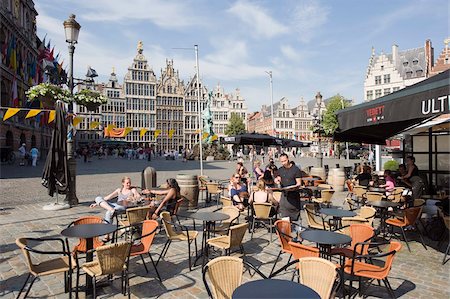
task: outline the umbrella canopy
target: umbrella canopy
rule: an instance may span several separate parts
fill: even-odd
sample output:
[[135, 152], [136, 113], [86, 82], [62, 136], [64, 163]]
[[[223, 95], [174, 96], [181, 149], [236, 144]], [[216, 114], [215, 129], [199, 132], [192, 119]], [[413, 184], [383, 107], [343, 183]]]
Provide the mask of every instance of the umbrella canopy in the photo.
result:
[[283, 147], [288, 147], [286, 148], [293, 147], [298, 147], [296, 148], [303, 147], [309, 147], [311, 144], [311, 142], [304, 141], [300, 141], [289, 139], [282, 139], [283, 145]]
[[350, 141], [362, 143], [381, 144], [385, 144], [386, 139], [393, 136], [407, 128], [413, 125], [440, 114], [449, 113], [450, 77], [450, 69], [437, 75], [393, 93], [370, 102], [358, 105], [341, 110], [336, 113], [338, 120], [339, 126], [334, 136], [335, 141]]
[[276, 145], [282, 145], [282, 140], [266, 134], [252, 133], [245, 133], [238, 135], [225, 137], [221, 138], [221, 143], [229, 144], [246, 145], [259, 145], [263, 146]]
[[42, 183], [48, 190], [48, 194], [52, 197], [56, 191], [60, 194], [66, 194], [68, 190], [70, 177], [69, 172], [67, 156], [67, 146], [66, 142], [67, 138], [67, 123], [64, 110], [64, 103], [58, 100], [56, 104], [55, 122], [51, 142], [50, 149], [46, 160], [42, 177]]

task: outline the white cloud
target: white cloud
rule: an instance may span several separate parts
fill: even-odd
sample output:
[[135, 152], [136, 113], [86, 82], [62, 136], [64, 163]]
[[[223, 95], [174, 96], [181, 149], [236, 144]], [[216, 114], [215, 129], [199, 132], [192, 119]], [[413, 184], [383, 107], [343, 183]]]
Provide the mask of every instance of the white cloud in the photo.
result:
[[282, 45], [280, 48], [282, 54], [288, 59], [294, 61], [299, 61], [301, 57], [300, 56], [298, 52], [292, 46], [288, 45]]
[[255, 37], [271, 38], [289, 32], [289, 28], [281, 23], [272, 18], [265, 9], [252, 3], [244, 1], [237, 1], [228, 11], [237, 17], [244, 23], [247, 25], [249, 30], [253, 31]]
[[328, 7], [322, 6], [316, 1], [309, 0], [300, 2], [293, 10], [292, 15], [292, 26], [297, 33], [298, 37], [301, 42], [308, 43], [312, 39], [314, 35], [317, 31], [320, 26], [326, 23], [330, 10]]

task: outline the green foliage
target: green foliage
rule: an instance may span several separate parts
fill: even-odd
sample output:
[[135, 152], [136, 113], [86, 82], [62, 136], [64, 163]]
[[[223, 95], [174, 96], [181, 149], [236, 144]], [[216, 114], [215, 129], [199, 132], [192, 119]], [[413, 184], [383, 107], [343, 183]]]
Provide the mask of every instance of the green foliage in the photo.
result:
[[399, 163], [397, 161], [393, 160], [390, 160], [384, 163], [384, 170], [386, 170], [397, 171], [399, 167]]
[[338, 94], [333, 96], [329, 102], [326, 106], [327, 110], [323, 116], [322, 124], [324, 132], [328, 135], [332, 136], [338, 127], [338, 122], [336, 117], [335, 112], [344, 108], [351, 106], [351, 102]]
[[229, 122], [225, 131], [225, 134], [229, 136], [234, 135], [242, 134], [246, 132], [245, 129], [245, 125], [242, 118], [237, 114], [236, 113], [232, 113], [230, 118], [229, 121]]

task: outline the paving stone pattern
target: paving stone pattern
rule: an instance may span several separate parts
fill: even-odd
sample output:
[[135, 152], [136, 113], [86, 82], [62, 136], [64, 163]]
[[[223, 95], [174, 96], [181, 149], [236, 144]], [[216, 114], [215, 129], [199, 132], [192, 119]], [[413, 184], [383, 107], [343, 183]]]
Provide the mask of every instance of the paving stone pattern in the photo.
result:
[[[135, 184], [140, 184], [140, 171], [149, 164], [145, 161], [116, 161], [112, 159], [83, 164], [79, 164], [79, 175], [77, 179], [80, 205], [64, 211], [43, 211], [42, 207], [45, 202], [50, 201], [45, 189], [40, 185], [40, 168], [1, 166], [1, 174], [0, 225], [0, 298], [15, 298], [27, 276], [28, 270], [23, 256], [15, 243], [16, 237], [61, 237], [60, 232], [72, 221], [81, 216], [88, 215], [104, 215], [101, 209], [90, 209], [88, 206], [96, 195], [105, 195], [119, 185], [121, 177], [125, 175], [130, 176]], [[426, 238], [428, 249], [426, 251], [418, 241], [410, 241], [411, 253], [407, 249], [405, 244], [395, 258], [389, 279], [397, 297], [404, 298], [450, 298], [450, 289], [448, 281], [450, 272], [450, 261], [445, 265], [441, 264], [444, 246], [437, 250], [437, 243]], [[130, 283], [133, 298], [208, 298], [202, 280], [201, 267], [197, 266], [190, 272], [188, 267], [186, 242], [173, 242], [166, 257], [157, 266], [163, 281], [159, 282], [148, 258], [149, 274], [146, 273], [141, 261], [137, 256], [130, 261]], [[269, 274], [280, 248], [275, 236], [273, 242], [269, 244], [269, 234], [266, 228], [258, 228], [251, 240], [249, 233], [244, 237], [245, 258], [265, 274]], [[64, 291], [63, 274], [45, 277], [35, 282], [30, 293], [30, 298], [68, 298]], [[198, 162], [189, 162], [157, 160], [150, 164], [158, 169], [158, 183], [163, 182], [166, 178], [175, 177], [177, 173], [198, 173]], [[205, 173], [215, 178], [226, 178], [231, 175], [235, 163], [221, 162], [205, 163]], [[99, 298], [122, 298], [120, 291], [120, 278], [115, 276], [112, 284], [98, 289]], [[163, 230], [156, 237], [151, 250], [153, 257], [157, 258], [166, 240]], [[374, 284], [367, 292], [370, 298], [381, 298], [388, 297], [387, 290]], [[338, 193], [334, 195], [336, 205], [342, 204], [345, 193]], [[284, 279], [291, 279], [292, 271], [288, 270], [277, 277]], [[288, 256], [284, 254], [277, 264], [277, 268], [282, 266], [287, 262]], [[244, 275], [244, 281], [258, 279], [258, 275], [251, 277], [247, 271]], [[41, 248], [56, 249], [53, 245], [47, 243]], [[297, 161], [304, 165], [314, 165], [309, 161]], [[71, 247], [77, 240], [70, 239]], [[201, 245], [201, 234], [197, 243]], [[84, 285], [84, 275], [80, 280]], [[84, 299], [84, 293], [80, 293], [80, 297]], [[341, 159], [341, 166], [346, 163]], [[185, 224], [193, 224], [191, 220]]]

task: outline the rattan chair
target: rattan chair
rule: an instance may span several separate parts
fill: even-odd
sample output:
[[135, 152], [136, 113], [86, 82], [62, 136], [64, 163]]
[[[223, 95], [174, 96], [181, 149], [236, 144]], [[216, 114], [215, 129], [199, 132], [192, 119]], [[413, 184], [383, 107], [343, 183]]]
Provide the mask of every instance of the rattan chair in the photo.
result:
[[207, 246], [211, 246], [215, 247], [224, 251], [226, 255], [231, 255], [231, 249], [236, 247], [240, 248], [240, 252], [244, 254], [244, 248], [242, 244], [243, 238], [248, 227], [248, 223], [241, 223], [243, 224], [238, 224], [230, 227], [229, 231], [227, 235], [211, 238], [207, 240]]
[[205, 184], [208, 192], [208, 196], [209, 196], [208, 200], [211, 201], [211, 197], [214, 196], [216, 197], [217, 205], [218, 207], [220, 199], [220, 195], [222, 194], [222, 190], [220, 187], [219, 183], [209, 182]]
[[148, 219], [148, 215], [151, 208], [151, 207], [147, 206], [145, 207], [138, 207], [130, 208], [126, 209], [126, 212], [127, 218], [119, 221], [120, 225], [123, 226], [128, 226], [137, 224], [142, 222], [147, 219]]
[[333, 189], [332, 185], [328, 184], [321, 183], [320, 185], [319, 183], [317, 187], [320, 188], [327, 190], [329, 189]]
[[305, 204], [305, 208], [307, 219], [307, 221], [309, 228], [325, 230], [329, 229], [329, 224], [326, 222], [324, 220], [320, 215], [315, 212], [315, 205], [313, 204]]
[[282, 192], [278, 191], [274, 191], [272, 194], [273, 198], [278, 202], [280, 202], [282, 194]]
[[244, 269], [244, 264], [258, 273], [263, 279], [267, 279], [260, 271], [247, 262], [242, 260], [241, 258], [226, 256], [222, 257], [218, 257], [208, 262], [202, 270], [203, 281], [209, 297], [215, 299], [231, 299], [235, 289], [241, 285]]
[[300, 278], [299, 281], [300, 283], [309, 287], [316, 291], [322, 299], [329, 299], [333, 290], [333, 286], [336, 280], [337, 276], [336, 265], [329, 261], [318, 257], [305, 257], [300, 259], [298, 263], [299, 267]]
[[269, 203], [258, 203], [254, 202], [252, 205], [253, 212], [252, 214], [252, 218], [251, 239], [253, 239], [253, 234], [255, 230], [255, 223], [260, 223], [266, 226], [266, 222], [269, 222], [269, 226], [268, 228], [270, 232], [270, 244], [272, 241], [272, 234], [274, 217], [277, 216], [271, 217], [270, 216], [271, 209], [273, 204]]
[[367, 219], [357, 216], [353, 216], [355, 217], [344, 217], [341, 219], [342, 227], [338, 229], [339, 232], [347, 235], [351, 236], [351, 234], [350, 229], [351, 225], [359, 224], [363, 224], [369, 226], [369, 222]]
[[[96, 224], [103, 223], [103, 219], [101, 217], [95, 216], [85, 216], [79, 218], [68, 225], [68, 227], [73, 226], [71, 225], [90, 224]], [[78, 244], [74, 246], [73, 251], [75, 253], [85, 253], [87, 249], [86, 250], [87, 242], [86, 244], [86, 239], [82, 238], [80, 238]], [[104, 244], [98, 237], [94, 237], [93, 240], [93, 247], [94, 249]]]
[[206, 187], [207, 181], [208, 176], [199, 176], [198, 179], [199, 186], [199, 190], [202, 194], [202, 199], [204, 199], [203, 195], [203, 191], [206, 192], [206, 198], [208, 198], [208, 191]]
[[319, 204], [327, 206], [330, 206], [332, 202], [332, 198], [335, 191], [331, 189], [326, 189], [321, 191], [321, 197], [319, 198], [313, 198], [312, 201]]
[[[27, 297], [37, 277], [39, 277], [61, 273], [65, 274], [64, 280], [65, 288], [65, 293], [69, 292], [69, 299], [72, 295], [72, 276], [73, 270], [77, 265], [76, 260], [71, 256], [67, 239], [65, 242], [59, 238], [18, 238], [16, 241], [17, 246], [21, 249], [28, 267], [29, 272], [25, 282], [22, 287], [17, 297], [19, 298], [32, 274], [33, 278], [27, 291], [24, 298]], [[38, 243], [49, 242], [59, 242], [61, 245], [61, 251], [45, 251], [40, 249], [36, 249], [29, 246], [29, 244], [34, 242]], [[45, 255], [59, 255], [59, 257], [42, 261], [38, 263], [34, 263], [32, 259], [32, 254]]]
[[189, 268], [192, 272], [191, 251], [191, 243], [194, 242], [195, 246], [195, 254], [197, 254], [197, 242], [196, 240], [198, 233], [197, 231], [192, 231], [187, 229], [187, 227], [172, 222], [171, 219], [170, 213], [166, 211], [160, 212], [160, 214], [167, 238], [168, 238], [155, 265], [158, 265], [160, 259], [165, 257], [172, 241], [186, 241], [188, 245], [188, 256]]
[[367, 220], [369, 225], [373, 226], [373, 221], [375, 217], [376, 213], [376, 209], [372, 207], [368, 206], [364, 206], [362, 207], [361, 207], [358, 213], [358, 216]]
[[[357, 250], [356, 244], [363, 242], [370, 243], [370, 241], [374, 236], [374, 228], [366, 224], [362, 223], [356, 223], [346, 222], [348, 234], [352, 239], [351, 243], [349, 247], [339, 247], [331, 249], [331, 255], [340, 255], [346, 258], [350, 258], [354, 255], [354, 251]], [[365, 246], [360, 248], [357, 254], [367, 254], [368, 252], [369, 246]], [[344, 218], [343, 223], [344, 225]]]
[[395, 187], [391, 194], [387, 197], [388, 199], [389, 200], [395, 202], [401, 202], [403, 198], [402, 199], [402, 194], [405, 188], [401, 187]]
[[229, 197], [221, 196], [220, 199], [220, 201], [222, 205], [222, 207], [233, 206], [233, 202], [232, 201]]
[[234, 206], [226, 206], [221, 209], [217, 210], [222, 213], [231, 216], [226, 220], [222, 221], [218, 224], [215, 225], [213, 232], [216, 233], [223, 235], [228, 233], [229, 228], [236, 222], [237, 224], [240, 213], [240, 212], [238, 208]]
[[381, 201], [386, 198], [385, 197], [384, 194], [377, 192], [366, 192], [365, 195], [364, 195], [367, 201]]
[[156, 265], [151, 255], [150, 250], [157, 230], [159, 225], [156, 220], [145, 220], [142, 224], [142, 231], [141, 236], [133, 240], [133, 244], [131, 245], [130, 252], [130, 257], [139, 255], [141, 259], [147, 273], [148, 273], [148, 269], [144, 259], [143, 255], [147, 254], [151, 261], [159, 280], [162, 281]]
[[[81, 267], [87, 275], [91, 276], [93, 287], [93, 298], [96, 298], [96, 279], [100, 276], [106, 275], [109, 277], [114, 274], [121, 273], [121, 280], [122, 294], [124, 295], [128, 294], [128, 298], [131, 298], [130, 290], [128, 272], [128, 265], [130, 249], [130, 242], [121, 242], [102, 246], [95, 249], [97, 257], [94, 261], [85, 263]], [[77, 289], [78, 291], [79, 272], [77, 272]]]
[[367, 191], [367, 187], [358, 185], [355, 185], [353, 188], [353, 194], [360, 200], [364, 199], [364, 196]]

